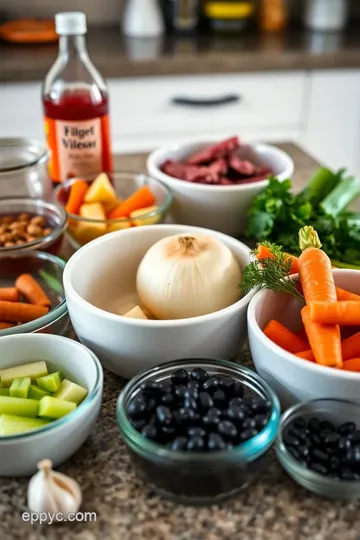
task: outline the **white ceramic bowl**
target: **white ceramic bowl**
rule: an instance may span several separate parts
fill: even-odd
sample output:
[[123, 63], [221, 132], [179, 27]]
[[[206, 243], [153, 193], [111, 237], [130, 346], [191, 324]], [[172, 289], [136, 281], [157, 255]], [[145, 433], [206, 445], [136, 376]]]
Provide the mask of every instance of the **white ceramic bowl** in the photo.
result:
[[107, 369], [126, 378], [130, 378], [139, 372], [161, 363], [180, 358], [208, 357], [230, 359], [235, 356], [246, 337], [246, 311], [249, 302], [254, 293], [250, 293], [231, 306], [212, 314], [186, 319], [160, 321], [156, 320], [140, 320], [122, 317], [119, 313], [124, 313], [138, 303], [135, 284], [137, 268], [147, 250], [157, 241], [167, 236], [191, 232], [211, 235], [225, 244], [230, 248], [242, 267], [250, 262], [249, 248], [237, 240], [213, 231], [181, 225], [156, 225], [144, 227], [133, 228], [109, 234], [98, 239], [83, 247], [70, 258], [64, 272], [64, 287], [70, 317], [79, 339], [95, 353]]
[[[147, 168], [149, 175], [161, 181], [171, 188], [174, 198], [171, 212], [176, 222], [184, 224], [209, 228], [237, 237], [243, 233], [246, 225], [246, 214], [255, 196], [265, 189], [268, 180], [231, 186], [199, 184], [185, 181], [171, 177], [160, 170], [160, 166], [167, 160], [183, 160], [194, 152], [219, 141], [209, 141], [162, 147], [149, 154], [147, 161]], [[294, 163], [290, 156], [276, 147], [261, 143], [252, 143], [242, 145], [238, 152], [239, 157], [253, 161], [257, 165], [270, 167], [274, 175], [281, 181], [292, 177], [294, 170]]]
[[1, 346], [1, 354], [0, 367], [2, 369], [34, 361], [45, 360], [50, 371], [61, 370], [66, 377], [88, 389], [88, 394], [84, 401], [72, 412], [62, 418], [51, 423], [36, 431], [12, 436], [0, 437], [0, 476], [20, 476], [32, 474], [37, 470], [37, 463], [44, 458], [49, 458], [56, 467], [74, 454], [87, 438], [95, 422], [99, 412], [101, 403], [103, 380], [102, 368], [99, 361], [94, 354], [81, 344], [73, 340], [64, 337], [44, 334], [21, 334], [0, 338]]
[[[287, 407], [297, 402], [323, 398], [333, 398], [354, 401], [360, 403], [360, 374], [332, 369], [299, 358], [287, 352], [275, 344], [265, 336], [262, 330], [271, 319], [275, 319], [282, 323], [291, 330], [296, 331], [301, 327], [301, 318], [300, 314], [301, 302], [285, 293], [275, 293], [265, 289], [256, 293], [249, 305], [248, 314], [248, 330], [251, 352], [256, 369], [259, 374], [273, 389], [277, 394], [283, 406]], [[336, 285], [349, 291], [360, 294], [360, 272], [356, 270], [333, 270]]]

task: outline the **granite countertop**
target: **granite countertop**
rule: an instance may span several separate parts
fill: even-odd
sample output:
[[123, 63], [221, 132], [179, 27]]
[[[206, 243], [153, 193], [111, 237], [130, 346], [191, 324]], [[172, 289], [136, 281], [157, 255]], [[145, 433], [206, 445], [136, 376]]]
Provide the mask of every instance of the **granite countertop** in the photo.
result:
[[[150, 487], [142, 485], [132, 469], [126, 449], [120, 437], [115, 417], [115, 408], [117, 396], [124, 384], [123, 379], [105, 371], [103, 402], [101, 415], [89, 438], [80, 450], [67, 462], [57, 469], [77, 479], [83, 488], [84, 501], [81, 511], [97, 513], [96, 522], [62, 524], [50, 526], [31, 525], [22, 521], [21, 514], [27, 511], [26, 500], [27, 479], [0, 479], [0, 540], [13, 540], [108, 540], [276, 540], [360, 540], [360, 522], [358, 505], [341, 503], [318, 498], [295, 484], [280, 467], [271, 450], [267, 470], [260, 478], [236, 498], [210, 507], [195, 507], [176, 504], [158, 497]], [[280, 146], [294, 157], [296, 173], [294, 182], [299, 188], [317, 167], [317, 162], [293, 145], [285, 144]], [[144, 169], [145, 156], [140, 155], [118, 157], [116, 165], [138, 170]], [[239, 354], [238, 361], [253, 366], [247, 345]], [[69, 328], [68, 336], [75, 337], [73, 331]]]
[[[90, 27], [87, 37], [88, 48], [92, 59], [102, 74], [107, 78], [145, 76], [255, 72], [278, 70], [299, 70], [360, 67], [360, 34], [357, 28], [350, 28], [346, 33], [332, 34], [311, 33], [301, 28], [290, 28], [283, 33], [271, 35], [252, 32], [234, 37], [221, 37], [216, 35], [183, 37], [169, 36], [158, 39], [132, 39], [121, 36], [119, 27]], [[57, 44], [24, 46], [0, 42], [0, 82], [19, 82], [43, 80], [57, 54]]]

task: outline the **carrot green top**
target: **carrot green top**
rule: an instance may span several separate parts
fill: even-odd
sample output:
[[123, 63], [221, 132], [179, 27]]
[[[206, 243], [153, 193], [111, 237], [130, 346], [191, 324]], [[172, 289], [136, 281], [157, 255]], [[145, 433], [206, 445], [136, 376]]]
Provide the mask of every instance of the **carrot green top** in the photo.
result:
[[302, 252], [306, 249], [311, 247], [320, 249], [322, 245], [319, 238], [318, 234], [312, 226], [305, 226], [299, 230], [299, 246]]

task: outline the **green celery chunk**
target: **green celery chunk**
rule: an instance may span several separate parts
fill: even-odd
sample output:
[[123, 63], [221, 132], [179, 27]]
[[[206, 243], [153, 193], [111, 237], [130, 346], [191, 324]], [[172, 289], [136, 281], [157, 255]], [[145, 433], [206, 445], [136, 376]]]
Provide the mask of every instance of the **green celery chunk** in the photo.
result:
[[46, 391], [47, 392], [56, 392], [60, 387], [63, 377], [62, 372], [58, 371], [36, 379], [37, 384], [41, 389]]
[[39, 402], [35, 400], [31, 399], [18, 398], [14, 397], [0, 396], [0, 415], [6, 414], [29, 417], [34, 417], [34, 418], [38, 416], [38, 408]]
[[0, 418], [0, 435], [10, 435], [24, 433], [36, 429], [40, 428], [52, 421], [44, 419], [36, 418], [29, 418], [21, 416], [2, 414]]
[[31, 399], [39, 400], [43, 397], [50, 395], [50, 393], [43, 390], [37, 386], [35, 385], [31, 385], [30, 387], [30, 391], [28, 397]]
[[15, 378], [30, 377], [33, 382], [39, 377], [44, 376], [48, 374], [47, 366], [45, 361], [40, 361], [0, 370], [0, 376], [2, 387], [10, 387], [12, 382]]
[[81, 403], [86, 396], [88, 392], [85, 388], [77, 384], [66, 379], [64, 379], [61, 384], [59, 389], [53, 396], [54, 398], [61, 399], [66, 401], [73, 402], [77, 405]]
[[45, 417], [55, 419], [59, 418], [66, 415], [76, 409], [76, 404], [72, 402], [67, 401], [48, 396], [44, 396], [39, 402], [38, 417]]
[[0, 396], [9, 396], [10, 394], [10, 392], [9, 388], [0, 388]]
[[14, 379], [10, 387], [9, 393], [10, 397], [25, 398], [27, 398], [29, 393], [31, 382], [31, 381], [30, 377], [21, 377], [23, 378], [18, 378]]
[[360, 179], [355, 177], [346, 177], [326, 196], [320, 204], [321, 209], [326, 213], [334, 217], [335, 217], [347, 208], [347, 207], [354, 199], [360, 195]]
[[340, 182], [342, 180], [343, 170], [341, 170], [337, 173], [335, 173], [326, 168], [320, 167], [314, 174], [310, 179], [305, 188], [302, 190], [301, 195], [304, 199], [308, 201], [315, 206], [319, 204]]

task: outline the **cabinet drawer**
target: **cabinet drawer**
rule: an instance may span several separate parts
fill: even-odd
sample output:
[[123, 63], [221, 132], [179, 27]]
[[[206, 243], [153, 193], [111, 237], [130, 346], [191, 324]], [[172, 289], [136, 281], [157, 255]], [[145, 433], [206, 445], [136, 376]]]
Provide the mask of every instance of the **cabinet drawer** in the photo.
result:
[[[249, 128], [292, 126], [298, 125], [302, 122], [305, 84], [305, 75], [302, 71], [289, 74], [278, 73], [242, 75], [235, 74], [204, 76], [140, 78], [134, 79], [113, 80], [109, 82], [111, 105], [112, 133], [116, 136], [174, 133], [181, 134], [221, 130], [240, 133]], [[194, 100], [217, 100], [221, 102], [222, 98], [230, 95], [238, 97], [238, 101], [227, 102], [221, 105], [200, 105], [195, 106], [174, 104], [174, 98], [190, 98]]]

